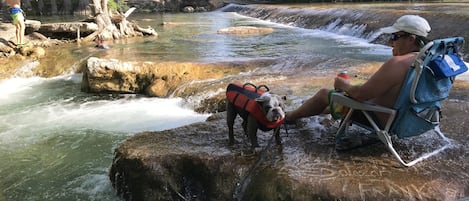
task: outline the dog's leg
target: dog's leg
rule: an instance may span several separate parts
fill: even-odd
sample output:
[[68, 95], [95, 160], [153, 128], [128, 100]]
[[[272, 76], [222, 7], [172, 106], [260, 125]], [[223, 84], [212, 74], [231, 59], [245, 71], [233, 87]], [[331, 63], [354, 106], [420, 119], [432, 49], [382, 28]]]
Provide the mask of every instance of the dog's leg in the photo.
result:
[[280, 129], [281, 127], [280, 126], [276, 128], [275, 127], [274, 132], [276, 143], [277, 145], [281, 145], [282, 143], [282, 141], [280, 135]]
[[251, 146], [252, 148], [259, 147], [258, 141], [257, 138], [257, 134], [258, 126], [256, 118], [250, 115], [249, 115], [247, 119], [247, 132], [251, 142]]
[[245, 136], [249, 137], [247, 136], [249, 136], [248, 133], [247, 124], [248, 120], [246, 119], [244, 119], [242, 123], [242, 127], [245, 134]]
[[229, 139], [229, 144], [232, 145], [233, 145], [235, 140], [234, 139], [234, 127], [233, 129], [235, 119], [237, 114], [235, 110], [235, 106], [231, 103], [228, 101], [227, 100], [227, 105], [226, 109], [227, 113], [226, 112], [227, 116], [226, 118], [227, 122]]

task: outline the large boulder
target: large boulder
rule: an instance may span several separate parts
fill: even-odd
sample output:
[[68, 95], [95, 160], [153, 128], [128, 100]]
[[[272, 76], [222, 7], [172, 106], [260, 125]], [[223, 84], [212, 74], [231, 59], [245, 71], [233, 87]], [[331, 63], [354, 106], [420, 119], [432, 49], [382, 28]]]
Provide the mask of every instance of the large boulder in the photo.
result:
[[37, 20], [25, 20], [25, 34], [29, 34], [37, 31], [41, 28], [41, 22]]
[[[205, 122], [159, 132], [143, 132], [129, 138], [118, 147], [109, 174], [113, 186], [119, 195], [128, 200], [310, 200], [455, 200], [469, 196], [469, 182], [468, 165], [469, 157], [468, 146], [462, 143], [468, 141], [467, 136], [457, 133], [451, 123], [456, 116], [464, 115], [463, 111], [469, 109], [468, 105], [451, 102], [443, 106], [453, 108], [452, 117], [443, 122], [442, 130], [453, 140], [450, 148], [409, 168], [401, 166], [380, 142], [347, 151], [336, 151], [334, 133], [337, 127], [336, 122], [331, 122], [327, 116], [316, 117], [305, 119], [300, 126], [288, 130], [288, 134], [282, 129], [283, 145], [277, 146], [273, 141], [271, 132], [257, 132], [261, 148], [250, 150], [249, 140], [244, 135], [241, 128], [239, 118], [235, 125], [235, 137], [238, 143], [229, 147], [224, 113], [215, 114]], [[428, 152], [442, 145], [435, 133], [430, 132], [417, 137], [397, 140], [395, 145], [405, 158], [415, 157], [424, 152]], [[469, 125], [461, 125], [465, 129], [469, 129]], [[362, 133], [358, 129], [356, 134]]]
[[[260, 62], [253, 61], [234, 63], [229, 62], [211, 63], [166, 62], [154, 63], [156, 62], [131, 62], [121, 61], [114, 59], [103, 59], [92, 57], [87, 60], [87, 65], [83, 70], [82, 91], [96, 93], [132, 93], [143, 94], [154, 97], [166, 97], [174, 92], [182, 85], [199, 80], [208, 80], [221, 78], [231, 74], [236, 74], [247, 69], [256, 67], [254, 66]], [[178, 92], [177, 96], [182, 97], [186, 97], [194, 92], [189, 90], [197, 90], [197, 87], [189, 88], [185, 87], [182, 92]]]

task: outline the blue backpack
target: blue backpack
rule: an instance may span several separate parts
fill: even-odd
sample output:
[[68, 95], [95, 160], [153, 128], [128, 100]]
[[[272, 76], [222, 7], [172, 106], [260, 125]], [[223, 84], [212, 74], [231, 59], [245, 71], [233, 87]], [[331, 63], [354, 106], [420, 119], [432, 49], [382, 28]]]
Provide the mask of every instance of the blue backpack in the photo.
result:
[[[398, 113], [391, 130], [391, 133], [397, 134], [399, 138], [406, 137], [415, 136], [432, 129], [439, 124], [440, 118], [440, 110], [441, 108], [440, 101], [448, 97], [454, 80], [456, 76], [468, 70], [457, 48], [463, 45], [464, 37], [457, 37], [455, 38], [439, 39], [431, 42], [424, 47], [408, 73], [394, 108]], [[426, 56], [422, 60], [421, 56]]]

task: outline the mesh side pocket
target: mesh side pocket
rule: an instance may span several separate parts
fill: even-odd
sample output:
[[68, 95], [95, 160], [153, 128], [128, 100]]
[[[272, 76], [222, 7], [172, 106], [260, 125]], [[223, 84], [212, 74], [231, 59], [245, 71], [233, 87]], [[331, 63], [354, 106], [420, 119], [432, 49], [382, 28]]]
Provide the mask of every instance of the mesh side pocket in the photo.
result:
[[437, 108], [431, 108], [423, 110], [417, 113], [414, 109], [410, 108], [406, 111], [399, 111], [401, 112], [405, 112], [400, 120], [396, 124], [392, 130], [392, 133], [397, 135], [400, 138], [410, 137], [419, 135], [434, 128], [439, 122], [439, 116]]

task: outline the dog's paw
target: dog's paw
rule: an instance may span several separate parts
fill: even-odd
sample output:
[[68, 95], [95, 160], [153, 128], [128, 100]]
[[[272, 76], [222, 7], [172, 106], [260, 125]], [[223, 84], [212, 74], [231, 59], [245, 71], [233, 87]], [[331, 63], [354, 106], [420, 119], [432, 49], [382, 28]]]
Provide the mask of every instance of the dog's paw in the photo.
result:
[[308, 123], [304, 120], [300, 119], [295, 119], [297, 120], [285, 120], [283, 124], [287, 126], [287, 128], [302, 128], [306, 126], [307, 124]]
[[258, 147], [253, 148], [253, 152], [257, 154], [261, 152], [262, 152], [263, 148], [258, 146]]
[[275, 140], [277, 145], [282, 145], [282, 140], [281, 139], [277, 139]]

